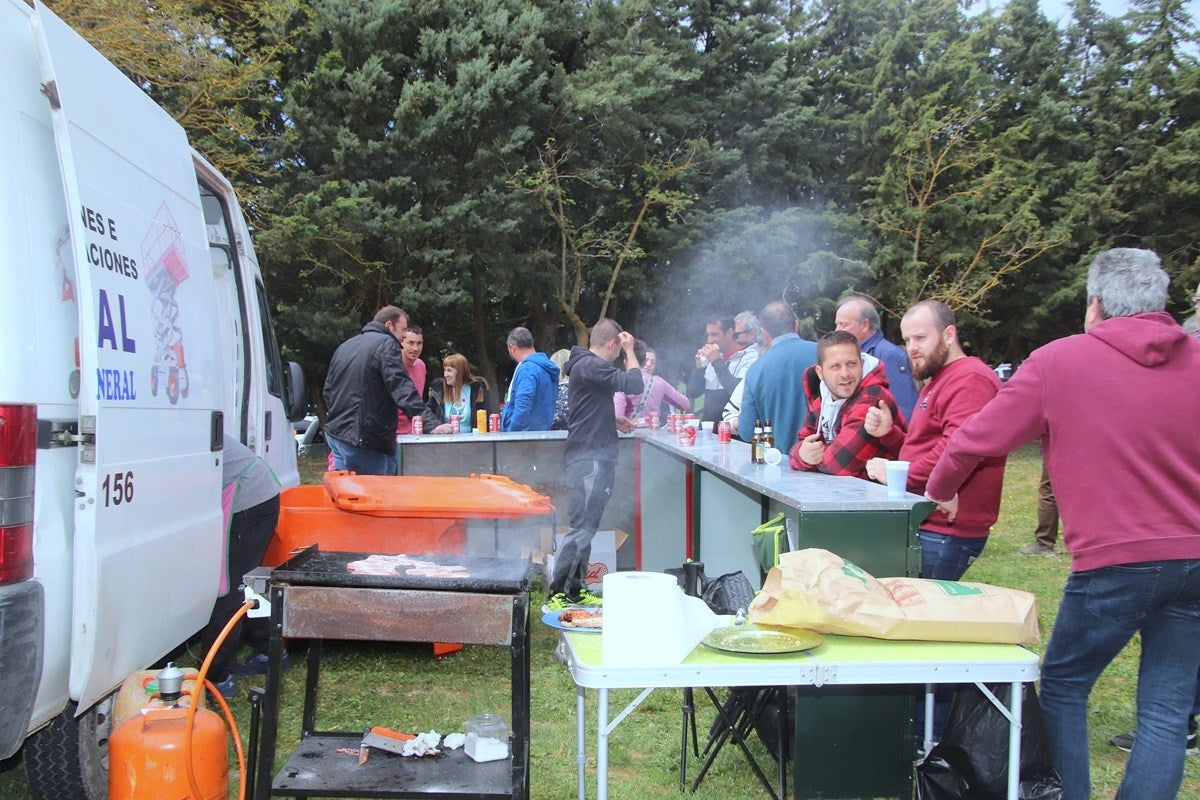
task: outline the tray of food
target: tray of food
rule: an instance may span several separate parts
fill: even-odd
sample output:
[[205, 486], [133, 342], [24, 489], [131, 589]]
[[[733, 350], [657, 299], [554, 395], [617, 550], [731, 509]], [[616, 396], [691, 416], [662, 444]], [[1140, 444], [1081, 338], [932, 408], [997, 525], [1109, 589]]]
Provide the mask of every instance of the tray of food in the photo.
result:
[[547, 611], [543, 614], [542, 622], [551, 627], [567, 631], [599, 633], [602, 629], [603, 613], [602, 609], [594, 608], [573, 607], [567, 609]]
[[528, 560], [436, 555], [379, 554], [321, 551], [318, 546], [313, 545], [295, 553], [289, 560], [272, 569], [271, 580], [300, 585], [323, 585], [341, 587], [384, 588], [403, 588], [507, 593], [529, 589], [531, 567]]

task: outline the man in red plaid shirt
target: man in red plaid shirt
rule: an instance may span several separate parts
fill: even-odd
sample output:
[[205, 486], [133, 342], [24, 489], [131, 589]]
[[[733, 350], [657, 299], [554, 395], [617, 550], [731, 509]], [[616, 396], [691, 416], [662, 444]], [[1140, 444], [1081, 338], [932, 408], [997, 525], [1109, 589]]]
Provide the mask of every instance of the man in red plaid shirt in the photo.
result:
[[[817, 363], [805, 371], [804, 386], [808, 409], [804, 425], [798, 433], [799, 442], [789, 451], [792, 469], [824, 472], [833, 475], [866, 477], [866, 462], [875, 456], [894, 460], [904, 440], [905, 420], [889, 390], [884, 364], [873, 356], [862, 354], [857, 338], [847, 331], [834, 331], [822, 337], [817, 343]], [[885, 403], [895, 421], [894, 426], [880, 438], [866, 433], [864, 423], [868, 410]]]

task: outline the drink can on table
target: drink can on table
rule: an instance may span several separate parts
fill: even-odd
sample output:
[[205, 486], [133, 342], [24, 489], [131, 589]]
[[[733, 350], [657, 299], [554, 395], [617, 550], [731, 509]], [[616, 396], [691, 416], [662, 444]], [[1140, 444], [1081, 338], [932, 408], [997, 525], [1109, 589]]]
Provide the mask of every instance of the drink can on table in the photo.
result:
[[729, 421], [723, 420], [719, 422], [717, 429], [719, 443], [730, 443], [732, 436], [731, 425]]
[[660, 421], [659, 412], [650, 412], [649, 417], [649, 428], [653, 430], [658, 430]]
[[489, 432], [496, 433], [500, 432], [501, 415], [497, 413], [494, 413], [489, 416], [488, 427]]
[[680, 444], [686, 446], [691, 446], [695, 444], [697, 432], [697, 427], [692, 425], [685, 424], [679, 427], [679, 436]]
[[461, 429], [461, 415], [450, 415], [449, 422], [453, 433], [458, 433]]
[[411, 419], [411, 427], [413, 435], [422, 435], [424, 432], [424, 422], [422, 417], [418, 415]]

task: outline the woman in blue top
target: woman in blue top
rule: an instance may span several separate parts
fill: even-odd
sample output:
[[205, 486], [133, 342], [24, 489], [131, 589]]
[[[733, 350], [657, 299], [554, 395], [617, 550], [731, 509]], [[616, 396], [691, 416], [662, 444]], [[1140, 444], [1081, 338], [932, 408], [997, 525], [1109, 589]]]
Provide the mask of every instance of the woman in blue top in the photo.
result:
[[468, 429], [474, 426], [476, 419], [476, 412], [481, 409], [490, 414], [496, 410], [487, 381], [472, 374], [468, 360], [461, 354], [449, 354], [443, 361], [443, 377], [434, 381], [429, 390], [428, 405], [441, 421], [446, 422], [453, 414], [464, 418]]

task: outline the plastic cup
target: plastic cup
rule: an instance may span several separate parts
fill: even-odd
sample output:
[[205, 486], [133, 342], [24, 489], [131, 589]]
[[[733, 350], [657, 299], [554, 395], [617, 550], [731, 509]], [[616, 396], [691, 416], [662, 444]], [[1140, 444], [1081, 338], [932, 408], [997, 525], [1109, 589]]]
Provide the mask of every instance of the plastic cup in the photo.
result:
[[888, 498], [900, 498], [906, 494], [907, 478], [909, 466], [909, 461], [888, 460], [886, 464], [887, 490]]
[[782, 454], [779, 449], [772, 447], [765, 450], [763, 454], [764, 462], [768, 465], [776, 465], [780, 463], [782, 459]]

